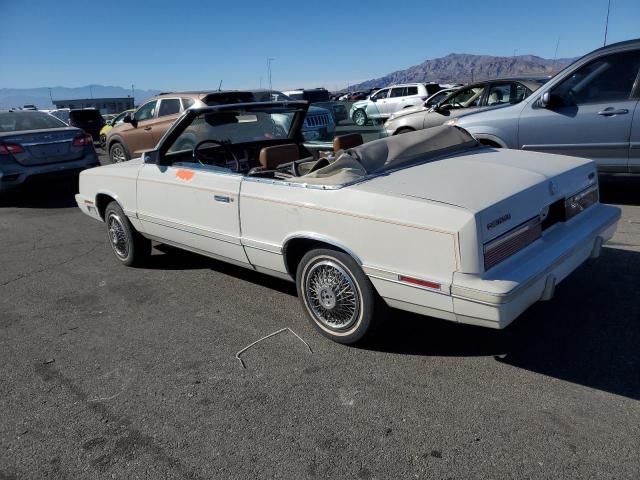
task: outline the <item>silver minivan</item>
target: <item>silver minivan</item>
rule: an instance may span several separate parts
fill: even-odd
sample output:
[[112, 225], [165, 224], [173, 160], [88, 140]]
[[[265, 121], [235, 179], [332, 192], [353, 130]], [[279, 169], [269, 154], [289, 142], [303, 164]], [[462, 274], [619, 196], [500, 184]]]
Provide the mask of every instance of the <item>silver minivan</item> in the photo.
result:
[[638, 105], [640, 97], [640, 38], [610, 45], [591, 52], [561, 71], [546, 84], [520, 103], [460, 116], [445, 123], [465, 128], [481, 142], [489, 146], [539, 151], [577, 156], [593, 159], [602, 173], [640, 173], [640, 109]]

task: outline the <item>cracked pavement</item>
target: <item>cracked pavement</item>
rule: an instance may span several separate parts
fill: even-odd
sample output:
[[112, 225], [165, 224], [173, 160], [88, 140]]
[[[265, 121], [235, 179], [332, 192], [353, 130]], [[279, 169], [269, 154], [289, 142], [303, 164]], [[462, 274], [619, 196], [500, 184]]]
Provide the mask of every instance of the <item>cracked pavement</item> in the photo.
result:
[[[0, 479], [69, 479], [424, 478], [640, 478], [640, 181], [614, 180], [603, 185], [603, 200], [623, 206], [620, 230], [598, 260], [587, 263], [560, 285], [553, 301], [536, 304], [508, 329], [500, 332], [391, 311], [378, 336], [359, 348], [340, 346], [324, 339], [308, 325], [291, 284], [202, 257], [159, 246], [144, 269], [118, 266], [107, 244], [103, 225], [82, 215], [73, 204], [74, 185], [50, 189], [39, 187], [0, 198], [0, 474]], [[289, 332], [263, 340], [242, 354], [244, 370], [234, 355], [253, 341], [287, 326], [308, 343], [313, 353]]]

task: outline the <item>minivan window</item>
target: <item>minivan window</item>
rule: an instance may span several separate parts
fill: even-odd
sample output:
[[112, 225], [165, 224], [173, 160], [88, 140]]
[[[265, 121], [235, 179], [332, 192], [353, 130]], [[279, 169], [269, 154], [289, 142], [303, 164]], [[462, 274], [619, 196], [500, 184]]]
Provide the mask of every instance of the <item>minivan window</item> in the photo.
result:
[[161, 99], [160, 104], [158, 115], [160, 117], [164, 116], [173, 115], [179, 113], [181, 107], [179, 99], [175, 98], [176, 99]]
[[142, 121], [150, 119], [154, 117], [155, 110], [156, 104], [156, 100], [146, 103], [135, 112], [134, 117], [136, 121]]
[[613, 54], [599, 58], [580, 68], [550, 92], [559, 98], [564, 105], [576, 105], [614, 101], [623, 101], [629, 98], [640, 67], [640, 51], [633, 51]]

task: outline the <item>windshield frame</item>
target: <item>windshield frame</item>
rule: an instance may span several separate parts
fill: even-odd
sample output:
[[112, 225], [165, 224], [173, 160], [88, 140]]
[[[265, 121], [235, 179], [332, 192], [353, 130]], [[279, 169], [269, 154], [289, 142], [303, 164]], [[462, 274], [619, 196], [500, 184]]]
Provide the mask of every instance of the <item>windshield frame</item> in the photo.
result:
[[[254, 110], [258, 111], [268, 109], [282, 108], [293, 110], [294, 116], [289, 130], [287, 139], [297, 142], [302, 144], [301, 132], [303, 121], [306, 115], [309, 104], [305, 101], [284, 101], [282, 102], [259, 102], [241, 103], [194, 108], [191, 108], [187, 110], [178, 118], [170, 129], [163, 135], [154, 151], [145, 153], [144, 158], [145, 163], [155, 163], [164, 164], [169, 149], [177, 139], [192, 123], [198, 116], [202, 114], [241, 109], [250, 112]], [[278, 139], [278, 143], [285, 139]], [[265, 140], [266, 144], [270, 140]]]

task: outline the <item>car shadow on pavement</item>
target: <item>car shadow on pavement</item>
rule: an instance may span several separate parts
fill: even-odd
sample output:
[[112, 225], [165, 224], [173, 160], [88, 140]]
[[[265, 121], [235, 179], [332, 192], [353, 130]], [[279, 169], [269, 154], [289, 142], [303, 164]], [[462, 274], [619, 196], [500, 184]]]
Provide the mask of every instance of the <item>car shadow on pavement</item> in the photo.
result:
[[600, 200], [604, 203], [640, 206], [640, 175], [635, 176], [601, 176], [599, 180], [600, 184]]
[[501, 363], [589, 387], [635, 399], [640, 401], [640, 276], [640, 253], [605, 247], [599, 260], [588, 262], [558, 287], [555, 298], [548, 302], [538, 302], [505, 330], [498, 330], [462, 325], [392, 310], [375, 336], [359, 348], [405, 354], [431, 356], [491, 356]]
[[159, 254], [155, 252], [146, 262], [141, 268], [156, 270], [185, 270], [208, 269], [245, 281], [262, 286], [290, 295], [295, 296], [296, 292], [295, 284], [290, 282], [221, 261], [164, 244], [158, 244], [153, 247]]
[[40, 179], [36, 181], [27, 182], [19, 188], [4, 192], [0, 192], [0, 208], [6, 207], [25, 208], [43, 209], [50, 208], [64, 208], [77, 207], [75, 200], [75, 195], [78, 191], [78, 181], [77, 177], [62, 178]]

